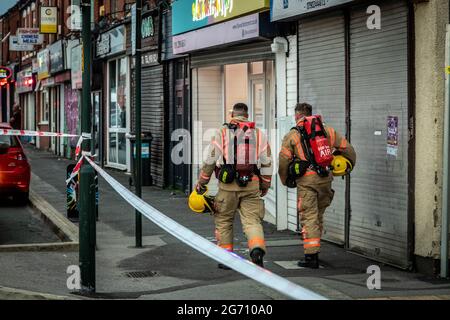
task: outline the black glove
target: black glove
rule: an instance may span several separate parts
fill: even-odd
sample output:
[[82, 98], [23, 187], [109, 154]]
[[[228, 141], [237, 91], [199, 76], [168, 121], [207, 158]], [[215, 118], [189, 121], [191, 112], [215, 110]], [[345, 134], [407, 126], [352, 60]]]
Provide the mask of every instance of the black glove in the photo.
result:
[[206, 191], [207, 190], [205, 186], [198, 183], [197, 184], [195, 188], [198, 194], [204, 194]]

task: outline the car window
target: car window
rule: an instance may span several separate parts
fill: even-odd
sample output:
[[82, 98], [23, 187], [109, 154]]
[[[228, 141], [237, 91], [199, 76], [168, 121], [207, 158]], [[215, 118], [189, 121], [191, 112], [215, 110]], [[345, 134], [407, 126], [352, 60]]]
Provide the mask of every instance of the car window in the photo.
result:
[[4, 146], [11, 147], [15, 147], [19, 146], [19, 144], [16, 136], [12, 136], [0, 135], [0, 146], [6, 147]]

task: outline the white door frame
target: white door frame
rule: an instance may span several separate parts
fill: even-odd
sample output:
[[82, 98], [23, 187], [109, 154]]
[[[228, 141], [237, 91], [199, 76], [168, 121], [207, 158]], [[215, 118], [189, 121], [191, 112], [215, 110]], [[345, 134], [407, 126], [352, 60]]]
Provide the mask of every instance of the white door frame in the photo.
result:
[[[249, 89], [250, 115], [251, 119], [255, 122], [254, 97], [253, 86], [258, 83], [263, 85], [264, 91], [264, 100], [263, 121], [264, 125], [263, 127], [266, 131], [268, 142], [271, 138], [270, 136], [272, 127], [269, 122], [270, 118], [270, 113], [271, 91], [272, 93], [271, 86], [274, 85], [276, 80], [274, 71], [272, 77], [273, 85], [269, 80], [267, 66], [267, 62], [272, 62], [272, 67], [275, 68], [275, 61], [271, 60], [262, 60], [263, 64], [263, 74], [253, 75], [250, 74], [251, 68], [248, 68]], [[272, 223], [276, 224], [277, 206], [277, 177], [274, 170], [271, 187], [265, 199], [266, 207], [266, 211], [270, 214], [270, 218], [266, 216], [267, 220]], [[270, 142], [272, 142], [271, 148], [273, 153], [276, 148], [276, 139]], [[272, 161], [274, 166], [276, 161]], [[272, 98], [276, 101], [276, 97]], [[275, 155], [275, 154], [272, 155], [272, 159]], [[276, 92], [274, 92], [275, 96]]]
[[[121, 170], [131, 171], [131, 165], [129, 157], [130, 147], [130, 143], [129, 139], [126, 139], [126, 165], [115, 163], [109, 161], [110, 149], [110, 133], [125, 133], [125, 134], [130, 132], [130, 117], [131, 113], [130, 108], [131, 103], [130, 98], [130, 74], [131, 70], [130, 61], [129, 57], [125, 55], [107, 61], [107, 103], [106, 107], [107, 111], [107, 122], [107, 128], [106, 163], [107, 166]], [[126, 81], [126, 114], [127, 118], [126, 123], [126, 128], [117, 128], [111, 131], [110, 124], [110, 62], [116, 61], [116, 77], [115, 81], [118, 82], [118, 77], [119, 75], [117, 71], [118, 67], [117, 62], [126, 57], [128, 74]], [[118, 160], [118, 154], [117, 157]]]

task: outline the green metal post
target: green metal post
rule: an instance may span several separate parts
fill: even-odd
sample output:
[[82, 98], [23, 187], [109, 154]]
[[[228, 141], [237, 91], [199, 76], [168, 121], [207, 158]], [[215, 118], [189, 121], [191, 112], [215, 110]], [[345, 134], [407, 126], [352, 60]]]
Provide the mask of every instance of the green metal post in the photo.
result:
[[94, 170], [89, 164], [84, 163], [80, 171], [80, 180], [79, 229], [79, 260], [81, 276], [81, 290], [86, 293], [93, 293], [96, 289], [95, 257], [96, 237], [96, 233], [95, 196], [96, 194]]
[[[141, 119], [141, 42], [142, 10], [142, 0], [136, 0], [136, 36], [135, 43], [136, 47], [135, 62], [135, 99], [136, 139], [135, 186], [136, 195], [141, 198], [142, 196], [142, 152]], [[136, 247], [142, 247], [142, 214], [136, 209], [135, 216], [135, 233]]]
[[[79, 229], [79, 262], [81, 274], [81, 290], [90, 293], [95, 292], [95, 257], [96, 235], [95, 196], [96, 196], [95, 183], [95, 171], [85, 160], [80, 171], [80, 195], [79, 210], [80, 214]], [[81, 133], [87, 133], [91, 131], [91, 39], [91, 0], [83, 0], [81, 4], [82, 20], [83, 65], [82, 92], [81, 129]], [[91, 140], [84, 140], [81, 150], [89, 152], [91, 148]]]

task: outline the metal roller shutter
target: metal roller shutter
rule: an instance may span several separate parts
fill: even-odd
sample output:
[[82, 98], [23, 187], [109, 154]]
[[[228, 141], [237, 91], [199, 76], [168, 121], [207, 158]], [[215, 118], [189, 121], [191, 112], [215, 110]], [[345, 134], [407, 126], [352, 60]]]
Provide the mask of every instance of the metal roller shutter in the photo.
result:
[[[220, 128], [224, 121], [223, 117], [222, 100], [222, 66], [213, 66], [192, 70], [192, 77], [193, 87], [198, 88], [202, 88], [202, 92], [198, 92], [196, 89], [192, 90], [192, 109], [193, 131], [193, 150], [194, 162], [192, 179], [192, 183], [195, 184], [202, 165], [212, 137], [215, 133], [217, 128]], [[213, 173], [208, 187], [211, 194], [215, 194], [218, 190], [218, 181]]]
[[[366, 7], [354, 10], [351, 15], [350, 29], [351, 89], [351, 141], [358, 153], [357, 166], [351, 177], [351, 192], [350, 249], [364, 254], [376, 259], [404, 267], [408, 265], [407, 246], [408, 180], [408, 78], [407, 7], [405, 3], [381, 3], [382, 25], [380, 30], [369, 30], [366, 25], [367, 18]], [[398, 157], [387, 155], [387, 125], [388, 117], [398, 117]]]
[[163, 187], [164, 179], [164, 123], [163, 82], [163, 68], [161, 64], [156, 66], [148, 67], [142, 69], [142, 132], [150, 131], [153, 136], [151, 151], [151, 172], [155, 186]]
[[[299, 96], [300, 102], [309, 102], [313, 107], [313, 112], [322, 115], [325, 122], [344, 135], [346, 129], [345, 120], [345, 25], [343, 13], [335, 13], [324, 17], [302, 20], [299, 24]], [[335, 194], [333, 203], [327, 210], [324, 217], [324, 239], [341, 244], [344, 244], [345, 206], [345, 182], [339, 178], [332, 183]], [[290, 222], [297, 218], [291, 215], [297, 215], [296, 211], [290, 210]], [[294, 198], [291, 194], [289, 199]]]
[[210, 66], [219, 66], [219, 65], [243, 63], [261, 60], [270, 60], [275, 58], [275, 57], [271, 50], [271, 42], [263, 42], [254, 43], [247, 45], [241, 45], [234, 47], [229, 47], [214, 52], [206, 51], [193, 54], [191, 58], [191, 68], [196, 68]]

